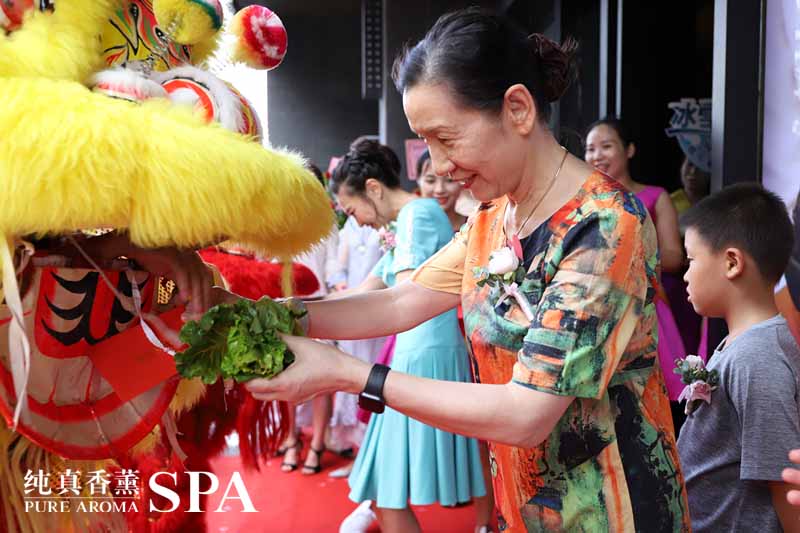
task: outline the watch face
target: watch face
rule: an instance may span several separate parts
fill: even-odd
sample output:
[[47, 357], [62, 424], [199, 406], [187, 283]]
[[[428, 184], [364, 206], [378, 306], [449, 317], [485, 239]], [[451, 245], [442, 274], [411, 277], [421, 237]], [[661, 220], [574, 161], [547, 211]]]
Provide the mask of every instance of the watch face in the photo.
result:
[[359, 396], [358, 403], [361, 408], [368, 411], [379, 414], [384, 412], [385, 406], [384, 402], [375, 396], [365, 393], [361, 393]]

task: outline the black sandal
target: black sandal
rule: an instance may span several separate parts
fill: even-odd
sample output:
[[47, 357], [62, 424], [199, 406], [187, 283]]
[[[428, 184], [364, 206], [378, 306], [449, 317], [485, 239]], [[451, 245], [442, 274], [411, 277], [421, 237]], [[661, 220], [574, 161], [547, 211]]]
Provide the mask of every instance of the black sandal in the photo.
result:
[[339, 455], [344, 458], [353, 458], [355, 454], [353, 447], [348, 447], [348, 448], [337, 451]]
[[309, 453], [306, 458], [306, 463], [312, 451], [317, 455], [317, 466], [310, 466], [305, 463], [302, 467], [302, 474], [307, 475], [319, 474], [322, 471], [321, 458], [326, 449], [324, 445], [321, 449], [317, 450], [312, 445], [309, 449]]
[[[294, 447], [294, 445], [290, 446], [287, 445], [288, 437], [282, 444], [275, 452], [275, 457], [283, 456], [285, 455], [288, 449]], [[297, 440], [299, 440], [299, 435], [296, 435], [294, 440], [296, 445]]]
[[[298, 458], [302, 449], [303, 444], [301, 439], [297, 438], [292, 445], [286, 445], [282, 451], [283, 451], [282, 455], [286, 455], [287, 450], [295, 450]], [[289, 473], [297, 470], [298, 466], [298, 462], [290, 462], [285, 459], [281, 464], [281, 471], [285, 473]]]

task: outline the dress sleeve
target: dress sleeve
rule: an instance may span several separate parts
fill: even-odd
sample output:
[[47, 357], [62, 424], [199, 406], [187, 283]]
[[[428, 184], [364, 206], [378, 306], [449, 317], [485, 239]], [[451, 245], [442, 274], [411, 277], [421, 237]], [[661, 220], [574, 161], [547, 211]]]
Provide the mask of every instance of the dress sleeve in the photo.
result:
[[436, 253], [440, 245], [440, 229], [432, 211], [424, 205], [412, 205], [410, 209], [404, 210], [398, 218], [396, 233], [396, 245], [394, 249], [393, 261], [390, 267], [391, 273], [395, 275], [406, 270], [414, 270]]
[[428, 289], [454, 294], [461, 294], [469, 231], [469, 226], [465, 224], [452, 240], [418, 268], [411, 277], [412, 281]]
[[513, 371], [513, 382], [552, 394], [598, 399], [603, 395], [643, 314], [649, 285], [646, 266], [652, 246], [645, 246], [644, 239], [656, 239], [652, 223], [620, 208], [603, 210], [592, 214], [569, 230], [562, 242], [561, 261], [547, 266], [556, 270], [543, 292]]

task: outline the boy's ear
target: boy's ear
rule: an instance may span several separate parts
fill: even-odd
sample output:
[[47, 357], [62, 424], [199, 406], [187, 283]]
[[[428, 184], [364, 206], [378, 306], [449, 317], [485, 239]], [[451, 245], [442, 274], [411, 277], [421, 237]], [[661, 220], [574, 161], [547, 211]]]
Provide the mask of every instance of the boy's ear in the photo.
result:
[[745, 257], [741, 249], [733, 247], [726, 249], [724, 253], [726, 272], [726, 278], [729, 280], [733, 280], [741, 276], [744, 272], [745, 267], [744, 262]]

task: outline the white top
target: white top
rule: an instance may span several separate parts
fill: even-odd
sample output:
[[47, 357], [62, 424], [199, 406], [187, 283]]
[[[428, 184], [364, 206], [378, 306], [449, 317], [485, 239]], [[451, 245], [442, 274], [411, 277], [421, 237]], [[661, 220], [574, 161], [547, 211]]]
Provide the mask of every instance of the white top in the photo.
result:
[[320, 287], [317, 291], [307, 297], [320, 297], [329, 294], [329, 287], [333, 284], [332, 280], [338, 275], [341, 268], [338, 259], [338, 230], [335, 225], [329, 234], [324, 240], [309, 251], [294, 258], [292, 260], [307, 267], [313, 272], [319, 283]]

